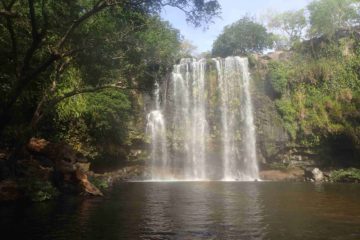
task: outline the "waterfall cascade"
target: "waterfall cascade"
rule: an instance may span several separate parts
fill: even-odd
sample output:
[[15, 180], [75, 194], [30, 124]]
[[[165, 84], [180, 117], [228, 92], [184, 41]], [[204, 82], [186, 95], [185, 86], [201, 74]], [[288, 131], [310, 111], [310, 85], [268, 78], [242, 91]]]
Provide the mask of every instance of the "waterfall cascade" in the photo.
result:
[[224, 171], [223, 180], [230, 180], [238, 179], [245, 180], [258, 179], [258, 171], [256, 159], [256, 151], [255, 128], [253, 121], [252, 105], [249, 88], [249, 84], [250, 76], [248, 66], [248, 61], [246, 58], [234, 57], [230, 57], [225, 59], [215, 59], [219, 82], [219, 86], [221, 98], [221, 124], [222, 122], [223, 162]]
[[173, 80], [173, 105], [174, 109], [172, 126], [174, 134], [173, 142], [176, 142], [177, 138], [180, 136], [183, 141], [185, 154], [184, 165], [184, 175], [185, 179], [190, 179], [197, 180], [206, 179], [206, 140], [208, 137], [206, 114], [205, 76], [205, 68], [206, 60], [202, 59], [198, 61], [194, 59], [182, 59], [179, 65], [174, 66], [172, 82]]
[[[250, 76], [247, 58], [229, 57], [225, 59], [216, 58], [209, 61], [205, 59], [182, 59], [180, 64], [174, 66], [172, 77], [167, 84], [169, 88], [166, 95], [166, 109], [160, 109], [160, 93], [158, 85], [155, 92], [156, 109], [148, 114], [147, 130], [151, 138], [151, 180], [217, 180], [232, 181], [236, 180], [247, 181], [258, 179], [258, 170], [256, 156], [256, 150], [255, 129], [253, 119], [251, 97], [249, 89]], [[211, 73], [216, 71], [216, 76], [212, 78]]]
[[[151, 174], [151, 180], [161, 180], [166, 179], [170, 176], [167, 175], [165, 170], [169, 168], [168, 161], [169, 161], [168, 156], [167, 147], [166, 130], [164, 117], [162, 112], [160, 109], [160, 90], [158, 85], [156, 82], [155, 91], [155, 110], [151, 111], [147, 116], [147, 123], [146, 130], [147, 134], [151, 136]], [[158, 171], [159, 169], [163, 169], [165, 171]]]

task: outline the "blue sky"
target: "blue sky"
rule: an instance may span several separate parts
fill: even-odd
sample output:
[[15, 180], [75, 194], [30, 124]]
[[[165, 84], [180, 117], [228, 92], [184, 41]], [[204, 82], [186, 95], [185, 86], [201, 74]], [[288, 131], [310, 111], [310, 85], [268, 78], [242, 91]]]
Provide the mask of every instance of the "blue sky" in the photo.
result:
[[276, 12], [280, 12], [288, 10], [296, 10], [304, 7], [312, 0], [218, 0], [222, 7], [222, 13], [221, 18], [217, 18], [213, 24], [211, 24], [207, 30], [203, 30], [203, 28], [195, 28], [187, 23], [186, 23], [184, 14], [178, 9], [166, 7], [162, 13], [162, 18], [170, 22], [173, 26], [175, 28], [179, 29], [181, 33], [186, 39], [191, 41], [198, 48], [197, 52], [201, 52], [211, 50], [213, 42], [222, 31], [224, 27], [236, 21], [246, 14], [256, 17], [260, 21], [262, 16], [270, 10]]

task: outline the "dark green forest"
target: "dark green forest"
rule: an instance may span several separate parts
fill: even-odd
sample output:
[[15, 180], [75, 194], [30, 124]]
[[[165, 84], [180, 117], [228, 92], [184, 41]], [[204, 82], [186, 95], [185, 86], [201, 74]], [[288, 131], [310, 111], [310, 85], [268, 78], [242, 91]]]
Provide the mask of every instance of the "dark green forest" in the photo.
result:
[[[183, 40], [178, 30], [158, 16], [165, 6], [177, 8], [184, 12], [187, 21], [195, 27], [204, 26], [212, 21], [220, 12], [220, 7], [217, 1], [157, 0], [153, 1], [141, 0], [75, 0], [1, 0], [0, 9], [0, 110], [1, 180], [19, 177], [31, 186], [20, 187], [35, 192], [41, 186], [44, 181], [31, 172], [29, 164], [22, 164], [24, 159], [29, 159], [28, 152], [24, 148], [31, 138], [45, 139], [53, 143], [65, 144], [78, 152], [76, 156], [69, 150], [70, 155], [54, 163], [56, 172], [81, 158], [85, 158], [100, 169], [117, 168], [126, 162], [132, 145], [144, 137], [142, 99], [142, 94], [147, 93], [151, 95], [155, 81], [161, 81], [165, 75], [171, 71], [172, 65], [181, 58], [180, 47]], [[54, 156], [63, 154], [55, 151]], [[49, 151], [58, 148], [51, 146]], [[40, 199], [48, 197], [41, 194]]]
[[110, 149], [127, 145], [132, 134], [140, 134], [136, 121], [139, 114], [138, 101], [142, 92], [151, 93], [156, 80], [160, 81], [179, 58], [181, 38], [180, 33], [166, 22], [160, 19], [158, 15], [162, 8], [167, 5], [180, 8], [185, 12], [189, 23], [196, 26], [207, 23], [219, 13], [219, 6], [216, 1], [87, 1], [21, 1], [3, 0], [1, 4], [0, 27], [0, 53], [1, 104], [0, 119], [1, 144], [5, 147], [19, 146], [33, 136], [45, 138], [55, 142], [65, 141], [91, 159], [118, 157], [119, 153]]

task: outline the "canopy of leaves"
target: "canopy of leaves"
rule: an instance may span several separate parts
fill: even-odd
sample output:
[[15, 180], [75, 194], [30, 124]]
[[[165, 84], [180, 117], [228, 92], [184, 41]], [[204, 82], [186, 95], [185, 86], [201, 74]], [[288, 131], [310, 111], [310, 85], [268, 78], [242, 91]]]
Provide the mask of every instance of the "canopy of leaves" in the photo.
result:
[[236, 22], [230, 25], [231, 26], [226, 26], [223, 32], [215, 41], [213, 45], [212, 54], [216, 56], [224, 57], [232, 55], [243, 55], [249, 53], [257, 53], [261, 52], [265, 49], [271, 47], [272, 44], [271, 39], [271, 35], [267, 31], [265, 27], [260, 24], [255, 22], [249, 17], [244, 17]]
[[180, 56], [183, 58], [190, 58], [195, 55], [194, 54], [197, 48], [197, 47], [192, 44], [193, 43], [189, 41], [185, 39], [185, 40], [182, 41], [180, 51]]
[[309, 14], [310, 28], [309, 34], [311, 37], [324, 35], [329, 36], [334, 35], [337, 30], [342, 29], [348, 29], [357, 24], [359, 24], [359, 4], [358, 0], [315, 0], [308, 5]]
[[[2, 97], [0, 101], [0, 124], [1, 144], [17, 143], [33, 134], [59, 140], [65, 140], [81, 148], [86, 145], [93, 145], [99, 150], [111, 141], [115, 144], [124, 144], [128, 139], [129, 125], [136, 120], [137, 113], [129, 110], [137, 108], [141, 92], [151, 92], [155, 81], [159, 81], [178, 59], [181, 40], [180, 34], [167, 22], [160, 20], [159, 13], [165, 7], [175, 7], [184, 12], [188, 21], [196, 26], [209, 23], [219, 14], [220, 6], [216, 0], [156, 0], [152, 1], [142, 0], [126, 0], [122, 1], [104, 0], [66, 0], [62, 1], [48, 0], [1, 0], [0, 10], [0, 93]], [[96, 152], [96, 149], [88, 149], [88, 152]]]
[[297, 11], [287, 11], [270, 17], [268, 25], [270, 29], [272, 29], [279, 30], [285, 34], [291, 43], [300, 40], [302, 37], [307, 24], [305, 16], [304, 9], [301, 9]]

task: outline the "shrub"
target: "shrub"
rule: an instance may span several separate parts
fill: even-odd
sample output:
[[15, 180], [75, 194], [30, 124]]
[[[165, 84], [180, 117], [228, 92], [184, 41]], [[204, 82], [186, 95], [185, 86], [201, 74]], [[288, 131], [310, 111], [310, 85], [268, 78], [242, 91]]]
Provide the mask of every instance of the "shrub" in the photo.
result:
[[103, 191], [109, 188], [109, 185], [106, 179], [98, 177], [90, 177], [89, 180], [92, 184], [100, 190]]
[[333, 171], [330, 176], [330, 180], [333, 182], [360, 182], [360, 169], [352, 168], [348, 168], [350, 169], [344, 169]]
[[282, 99], [277, 101], [276, 100], [276, 105], [277, 109], [280, 113], [281, 116], [284, 121], [284, 126], [285, 128], [288, 132], [293, 140], [295, 140], [297, 135], [298, 127], [296, 120], [296, 117], [297, 113], [295, 108], [290, 100]]
[[36, 180], [30, 180], [26, 179], [20, 184], [22, 187], [24, 191], [25, 196], [34, 202], [39, 202], [56, 198], [59, 194], [58, 190], [48, 181]]
[[270, 168], [276, 170], [285, 171], [289, 169], [289, 163], [275, 162], [270, 164]]
[[270, 62], [269, 67], [269, 71], [270, 83], [275, 93], [280, 96], [284, 94], [286, 92], [288, 85], [289, 78], [290, 72], [290, 68], [283, 63], [277, 62]]

